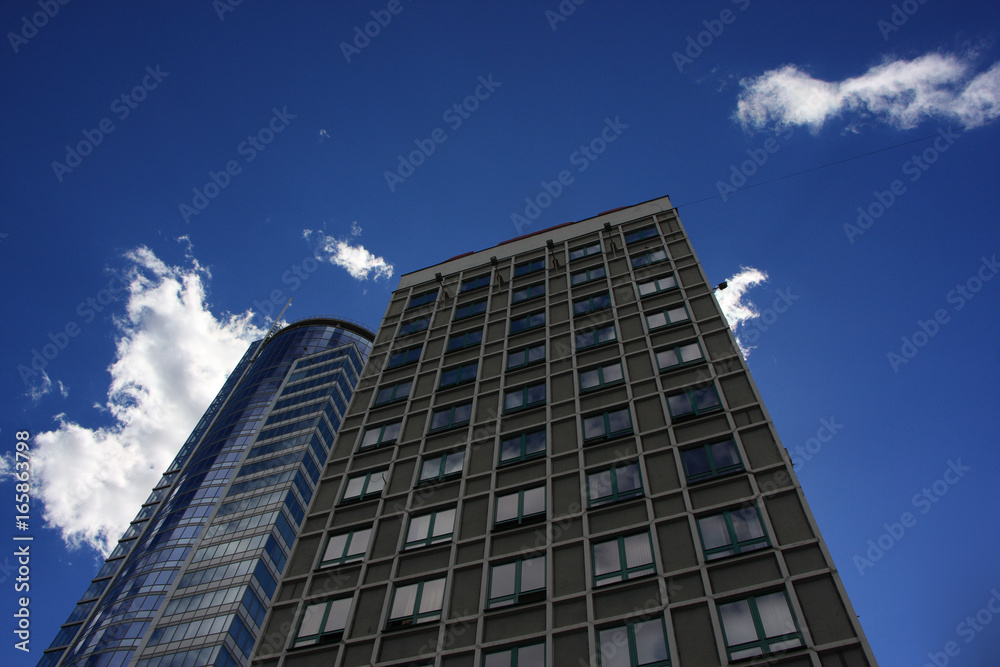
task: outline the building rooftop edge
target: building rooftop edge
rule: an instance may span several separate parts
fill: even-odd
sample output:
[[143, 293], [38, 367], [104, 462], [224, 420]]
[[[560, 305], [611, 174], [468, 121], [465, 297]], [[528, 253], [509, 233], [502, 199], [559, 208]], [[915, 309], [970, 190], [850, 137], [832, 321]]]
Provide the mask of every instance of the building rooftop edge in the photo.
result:
[[346, 319], [333, 317], [318, 317], [310, 317], [295, 321], [279, 330], [266, 341], [265, 345], [270, 343], [279, 336], [291, 330], [307, 326], [319, 325], [326, 326], [333, 326], [353, 332], [374, 343], [375, 334], [366, 327], [360, 324]]

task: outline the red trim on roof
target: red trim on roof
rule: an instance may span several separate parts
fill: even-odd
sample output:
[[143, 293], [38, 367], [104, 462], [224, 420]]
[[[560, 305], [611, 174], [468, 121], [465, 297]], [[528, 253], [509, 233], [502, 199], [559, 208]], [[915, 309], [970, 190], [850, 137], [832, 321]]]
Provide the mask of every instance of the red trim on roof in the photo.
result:
[[615, 208], [599, 213], [598, 216], [593, 216], [596, 217], [611, 213], [629, 208], [633, 207], [631, 206], [623, 206]]
[[517, 237], [498, 243], [497, 246], [503, 245], [540, 234], [548, 232], [568, 225], [575, 224], [576, 220], [553, 226], [528, 234]]
[[474, 254], [474, 253], [478, 251], [471, 251], [457, 255], [442, 262], [438, 262], [441, 263], [450, 262], [450, 261], [466, 256]]

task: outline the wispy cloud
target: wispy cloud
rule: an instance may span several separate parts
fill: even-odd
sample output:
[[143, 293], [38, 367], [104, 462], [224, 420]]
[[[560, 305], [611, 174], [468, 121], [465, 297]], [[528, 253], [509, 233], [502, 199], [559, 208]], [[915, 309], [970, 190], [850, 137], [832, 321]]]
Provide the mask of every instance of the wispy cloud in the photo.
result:
[[[360, 244], [354, 245], [345, 240], [330, 236], [321, 231], [306, 230], [302, 231], [304, 237], [313, 241], [317, 248], [315, 255], [317, 259], [324, 259], [332, 264], [346, 269], [351, 276], [360, 280], [367, 280], [370, 274], [374, 280], [381, 278], [391, 278], [395, 268], [382, 257], [376, 256]], [[351, 238], [357, 238], [361, 233], [362, 229], [355, 220], [351, 227]]]
[[716, 292], [716, 297], [744, 357], [748, 357], [753, 348], [741, 337], [743, 324], [760, 316], [755, 306], [749, 299], [745, 300], [747, 291], [752, 287], [766, 282], [768, 278], [767, 274], [755, 268], [742, 266], [739, 272], [727, 279], [727, 288]]
[[734, 116], [744, 127], [756, 129], [807, 126], [815, 132], [833, 117], [844, 116], [852, 130], [857, 121], [869, 119], [883, 122], [901, 129], [910, 129], [926, 119], [936, 119], [970, 128], [986, 124], [1000, 116], [1000, 62], [976, 75], [972, 59], [949, 54], [931, 53], [912, 60], [887, 60], [856, 77], [837, 82], [824, 81], [811, 76], [791, 63], [740, 83], [742, 89]]
[[111, 378], [101, 418], [111, 417], [111, 424], [96, 428], [85, 427], [64, 414], [56, 415], [57, 429], [36, 434], [34, 455], [38, 470], [36, 496], [44, 503], [43, 517], [49, 525], [58, 528], [69, 546], [87, 545], [108, 554], [190, 432], [252, 340], [265, 333], [250, 323], [251, 313], [215, 317], [206, 304], [205, 286], [209, 273], [192, 258], [189, 267], [168, 266], [143, 246], [129, 253], [128, 298], [124, 315], [115, 319], [117, 334], [115, 359], [108, 368]]

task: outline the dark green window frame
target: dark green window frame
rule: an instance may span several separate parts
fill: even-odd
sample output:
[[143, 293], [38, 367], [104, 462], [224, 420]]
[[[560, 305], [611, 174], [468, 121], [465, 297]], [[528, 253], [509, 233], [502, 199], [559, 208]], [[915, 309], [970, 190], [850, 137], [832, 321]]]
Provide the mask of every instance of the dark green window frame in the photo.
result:
[[505, 465], [545, 455], [547, 448], [547, 442], [546, 429], [542, 429], [520, 433], [515, 435], [502, 438], [499, 459], [499, 465]]
[[[770, 544], [758, 507], [751, 505], [743, 507], [730, 509], [700, 516], [696, 519], [703, 553], [706, 561], [768, 548]], [[706, 541], [706, 535], [709, 535], [710, 547]]]
[[466, 319], [484, 313], [487, 308], [488, 296], [483, 298], [465, 303], [457, 307], [453, 319], [455, 321]]
[[655, 356], [658, 369], [662, 372], [668, 371], [685, 366], [700, 363], [706, 361], [704, 354], [697, 341], [672, 346], [655, 352]]
[[490, 285], [491, 279], [490, 274], [486, 274], [467, 279], [462, 282], [460, 288], [459, 293], [463, 293], [485, 287]]
[[690, 321], [690, 316], [683, 303], [675, 306], [666, 308], [652, 313], [646, 316], [647, 327], [651, 331]]
[[[436, 410], [432, 412], [431, 426], [429, 432], [435, 432], [466, 425], [471, 421], [472, 402], [470, 402], [454, 405]], [[447, 418], [443, 421], [439, 418], [443, 416]]]
[[576, 346], [578, 350], [585, 349], [617, 341], [617, 336], [614, 324], [609, 324], [591, 328], [576, 332], [575, 337]]
[[415, 346], [400, 351], [390, 355], [387, 365], [387, 369], [395, 368], [418, 362], [422, 351], [422, 346]]
[[[382, 445], [396, 442], [400, 433], [401, 427], [401, 421], [397, 421], [367, 428], [363, 433], [358, 449], [361, 450], [374, 448]], [[373, 438], [370, 434], [374, 434]]]
[[409, 397], [413, 383], [413, 379], [408, 379], [381, 388], [377, 393], [374, 403], [377, 406], [407, 399]]
[[527, 314], [510, 320], [509, 333], [512, 335], [545, 326], [545, 311], [543, 310]]
[[573, 311], [574, 317], [605, 309], [611, 308], [612, 304], [609, 292], [604, 292], [573, 301]]
[[510, 351], [508, 355], [506, 370], [511, 370], [534, 364], [544, 362], [546, 357], [546, 347], [545, 342], [541, 342]]
[[731, 438], [725, 440], [717, 441], [681, 450], [681, 456], [687, 482], [691, 483], [714, 478], [733, 473], [741, 472], [745, 469], [737, 447], [735, 441]]
[[[546, 487], [544, 485], [510, 492], [497, 494], [494, 503], [494, 526], [499, 527], [511, 525], [516, 525], [537, 519], [543, 519], [547, 513]], [[501, 519], [498, 519], [501, 501], [516, 496], [517, 500], [516, 515]], [[541, 509], [525, 514], [525, 494], [531, 494], [531, 501], [535, 502], [536, 497], [541, 496]]]
[[[343, 635], [349, 617], [349, 613], [352, 597], [324, 601], [306, 605], [296, 633], [292, 648], [314, 645], [339, 640]], [[316, 631], [303, 635], [303, 626], [310, 631], [315, 624]], [[320, 615], [318, 623], [313, 623], [317, 613]], [[326, 627], [331, 622], [335, 624], [330, 628]], [[339, 623], [342, 618], [343, 624]]]
[[667, 261], [668, 257], [666, 252], [663, 248], [658, 248], [641, 253], [630, 257], [631, 266], [635, 269]]
[[601, 661], [601, 666], [605, 667], [605, 659], [614, 661], [606, 664], [616, 666], [623, 665], [624, 655], [619, 656], [618, 651], [628, 648], [627, 663], [629, 667], [667, 667], [671, 666], [665, 621], [661, 615], [651, 619], [629, 621], [623, 624], [597, 629], [597, 652]]
[[424, 331], [429, 327], [431, 317], [429, 314], [421, 316], [402, 322], [400, 328], [398, 336], [400, 337]]
[[575, 286], [607, 277], [605, 266], [601, 265], [595, 267], [571, 274], [571, 285]]
[[[455, 507], [438, 510], [411, 517], [408, 526], [404, 550], [416, 548], [453, 540], [457, 512]], [[415, 527], [422, 530], [426, 524], [426, 535], [414, 537], [411, 534]], [[428, 519], [425, 525], [422, 520], [426, 517]], [[413, 523], [419, 520], [422, 522], [417, 524]]]
[[460, 476], [464, 470], [465, 450], [449, 452], [425, 458], [421, 464], [418, 483], [434, 482], [443, 480], [449, 477]]
[[655, 225], [649, 226], [634, 230], [625, 234], [625, 244], [627, 245], [658, 236], [658, 231]]
[[541, 257], [515, 265], [513, 275], [515, 278], [542, 270], [545, 268], [545, 258]]
[[[516, 388], [504, 392], [504, 403], [503, 412], [508, 413], [530, 408], [540, 405], [544, 405], [546, 401], [546, 384], [544, 381], [540, 383]], [[519, 399], [521, 401], [515, 405], [510, 405], [511, 402]]]
[[[628, 406], [589, 415], [583, 418], [584, 441], [593, 441], [612, 438], [633, 433], [633, 429], [630, 411]], [[623, 416], [628, 425], [618, 427]]]
[[[373, 530], [371, 526], [363, 529], [356, 529], [331, 535], [328, 539], [319, 567], [323, 568], [339, 566], [352, 561], [364, 560]], [[338, 545], [333, 541], [344, 537], [344, 545]], [[335, 556], [329, 552], [336, 545]]]
[[481, 345], [483, 334], [483, 328], [470, 330], [450, 336], [446, 352], [450, 352], [471, 347]]
[[667, 274], [645, 282], [638, 283], [638, 289], [640, 297], [675, 289], [679, 287], [676, 278], [673, 274]]
[[478, 371], [478, 360], [476, 361], [464, 364], [443, 370], [441, 376], [439, 384], [439, 388], [443, 388], [455, 386], [469, 382], [475, 381]]
[[691, 388], [666, 396], [668, 410], [672, 419], [678, 419], [698, 416], [723, 409], [720, 396], [713, 384], [708, 386]]
[[[545, 641], [529, 643], [483, 653], [482, 667], [545, 667], [546, 662]], [[506, 654], [506, 661], [500, 662], [496, 659], [503, 660], [502, 654]]]
[[511, 303], [519, 303], [543, 296], [545, 293], [545, 282], [540, 282], [534, 284], [514, 289], [512, 293]]
[[578, 379], [580, 392], [594, 391], [609, 386], [620, 384], [625, 382], [623, 367], [620, 361], [611, 364], [583, 369], [578, 372]]
[[[395, 586], [390, 606], [390, 613], [388, 621], [389, 627], [405, 626], [440, 620], [442, 613], [447, 577], [439, 577]], [[397, 608], [397, 598], [402, 591], [407, 591], [415, 586], [415, 592], [411, 604], [406, 604], [406, 610]], [[420, 611], [426, 602], [423, 598], [428, 591], [433, 595], [440, 595], [440, 605], [436, 608]]]
[[602, 254], [602, 249], [600, 241], [595, 241], [590, 244], [573, 248], [569, 250], [569, 261], [572, 261], [586, 257]]
[[[532, 556], [491, 565], [489, 575], [487, 609], [493, 609], [512, 605], [535, 602], [545, 599], [547, 587], [546, 566], [546, 557], [543, 552]], [[500, 578], [500, 570], [504, 571], [503, 579], [508, 577], [507, 572], [511, 572], [513, 579], [511, 583], [511, 590], [495, 591], [493, 586]]]
[[[745, 658], [781, 652], [804, 646], [801, 630], [785, 590], [781, 589], [754, 594], [741, 598], [716, 603], [729, 659], [733, 661]], [[787, 616], [782, 628], [768, 628], [764, 622], [759, 610], [760, 603], [766, 599], [771, 606], [775, 601], [784, 603], [784, 611]], [[737, 620], [745, 620], [748, 613], [756, 636], [756, 640], [735, 642], [744, 637], [735, 637], [731, 640], [730, 635], [735, 633]], [[769, 619], [776, 619], [772, 607]], [[727, 628], [728, 619], [732, 619], [732, 624]]]
[[[342, 502], [350, 502], [362, 500], [373, 497], [380, 496], [388, 482], [388, 469], [383, 469], [359, 474], [348, 477], [345, 487]], [[348, 495], [356, 480], [362, 480], [360, 487], [357, 492], [352, 495]]]
[[[648, 530], [642, 532], [619, 536], [611, 539], [595, 541], [591, 547], [591, 554], [594, 567], [594, 586], [599, 587], [605, 585], [634, 579], [655, 573], [655, 561], [651, 536]], [[610, 548], [606, 550], [614, 554], [614, 547], [617, 547], [617, 568], [598, 573], [598, 569], [600, 562], [597, 552], [599, 547], [606, 552], [605, 546]], [[641, 560], [630, 565], [629, 556], [639, 556], [638, 552], [629, 550], [638, 547], [646, 546], [640, 538], [645, 537], [648, 547], [647, 553], [649, 561]]]
[[[641, 497], [644, 493], [640, 466], [637, 460], [627, 462], [617, 462], [608, 467], [601, 468], [587, 473], [587, 485], [588, 507], [595, 507], [632, 498]], [[600, 478], [606, 475], [606, 480]]]
[[438, 290], [436, 287], [435, 289], [421, 293], [413, 295], [410, 299], [407, 309], [408, 309], [431, 303], [437, 300], [438, 294]]

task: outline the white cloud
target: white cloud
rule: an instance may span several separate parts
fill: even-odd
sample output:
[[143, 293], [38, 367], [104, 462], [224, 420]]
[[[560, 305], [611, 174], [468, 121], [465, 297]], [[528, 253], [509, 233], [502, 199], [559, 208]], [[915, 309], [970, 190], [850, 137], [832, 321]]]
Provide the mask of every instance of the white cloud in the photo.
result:
[[357, 221], [353, 221], [351, 227], [351, 236], [354, 237], [360, 236], [362, 232], [362, 228], [360, 226]]
[[186, 438], [252, 340], [265, 333], [251, 324], [251, 312], [215, 318], [206, 304], [205, 284], [210, 274], [191, 257], [191, 267], [168, 266], [143, 246], [126, 255], [132, 265], [128, 273], [128, 298], [125, 315], [116, 318], [116, 355], [108, 370], [112, 378], [103, 410], [111, 419], [111, 425], [88, 429], [62, 413], [54, 417], [59, 428], [36, 434], [34, 455], [37, 466], [37, 496], [44, 504], [43, 517], [50, 526], [57, 527], [70, 547], [87, 545], [106, 553], [110, 551]]
[[1000, 62], [974, 76], [972, 60], [949, 54], [931, 53], [912, 60], [887, 60], [857, 77], [837, 82], [822, 81], [789, 64], [754, 78], [742, 80], [735, 118], [744, 126], [756, 129], [804, 125], [815, 131], [831, 118], [852, 114], [881, 121], [901, 129], [913, 128], [924, 120], [933, 118], [971, 128], [985, 124], [1000, 116]]
[[748, 357], [753, 348], [745, 340], [741, 339], [742, 327], [746, 322], [760, 316], [755, 306], [749, 299], [744, 301], [747, 291], [752, 287], [766, 282], [768, 278], [767, 274], [755, 268], [742, 266], [739, 272], [727, 279], [727, 289], [715, 292], [716, 296], [723, 313], [736, 338], [741, 351], [744, 357]]
[[[307, 239], [315, 235], [316, 249], [314, 253], [315, 257], [346, 269], [351, 276], [360, 280], [366, 280], [372, 274], [373, 279], [389, 278], [393, 275], [394, 267], [383, 258], [375, 256], [362, 245], [352, 245], [346, 241], [327, 235], [321, 231], [303, 230], [303, 236]], [[360, 235], [361, 227], [354, 221], [351, 228], [352, 238]]]

